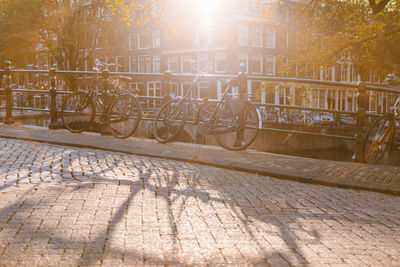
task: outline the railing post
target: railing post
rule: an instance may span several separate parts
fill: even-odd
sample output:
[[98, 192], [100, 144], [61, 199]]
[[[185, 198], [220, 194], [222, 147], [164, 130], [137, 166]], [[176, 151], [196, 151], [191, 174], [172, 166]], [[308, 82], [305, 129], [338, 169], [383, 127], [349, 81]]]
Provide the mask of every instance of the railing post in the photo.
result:
[[50, 87], [49, 91], [50, 99], [49, 107], [50, 113], [50, 120], [49, 129], [57, 129], [58, 127], [57, 122], [58, 118], [58, 114], [56, 102], [56, 98], [57, 94], [56, 89], [56, 69], [54, 68], [49, 69]]
[[241, 97], [246, 95], [247, 93], [247, 81], [246, 66], [243, 64], [241, 64], [240, 67], [240, 71], [238, 75], [238, 91], [241, 96]]
[[[240, 64], [240, 71], [238, 75], [238, 89], [239, 97], [242, 98], [247, 98], [247, 80], [246, 67], [244, 64]], [[244, 120], [245, 120], [244, 116], [244, 112], [240, 112], [238, 115], [238, 120], [239, 126], [237, 130], [236, 131], [236, 139], [234, 143], [234, 146], [241, 146], [241, 144], [244, 140]]]
[[355, 140], [356, 144], [355, 150], [352, 159], [355, 162], [364, 162], [363, 155], [363, 142], [364, 144], [363, 129], [364, 124], [366, 109], [367, 111], [366, 90], [366, 86], [365, 82], [360, 82], [357, 89], [358, 91], [358, 98], [357, 105], [358, 103], [357, 116], [357, 123]]
[[6, 104], [6, 108], [5, 106], [6, 112], [6, 117], [4, 123], [7, 124], [11, 124], [14, 122], [12, 118], [12, 113], [13, 103], [12, 99], [11, 82], [11, 62], [9, 61], [5, 61], [5, 66], [4, 70], [5, 76], [5, 88]]
[[[111, 96], [109, 93], [110, 88], [109, 84], [109, 80], [110, 74], [109, 70], [106, 68], [107, 69], [103, 69], [101, 74], [103, 79], [103, 91], [101, 95], [101, 97], [103, 100], [106, 106], [108, 106], [110, 103], [112, 99], [111, 100]], [[101, 119], [100, 130], [99, 130], [101, 135], [112, 135], [108, 126], [105, 122], [105, 114], [101, 114]]]

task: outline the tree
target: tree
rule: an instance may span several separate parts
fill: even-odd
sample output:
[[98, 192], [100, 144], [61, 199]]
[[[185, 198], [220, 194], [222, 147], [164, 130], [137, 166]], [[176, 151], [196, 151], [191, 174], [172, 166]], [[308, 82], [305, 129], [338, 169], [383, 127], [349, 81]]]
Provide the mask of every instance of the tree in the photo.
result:
[[351, 62], [361, 76], [362, 80], [369, 80], [369, 75], [371, 71], [376, 75], [382, 77], [391, 72], [396, 64], [400, 64], [400, 54], [397, 48], [400, 40], [400, 1], [381, 1], [376, 6], [374, 1], [352, 1], [326, 0], [324, 1], [312, 1], [307, 5], [290, 5], [286, 2], [286, 8], [290, 8], [294, 14], [292, 23], [287, 27], [293, 34], [293, 39], [297, 38], [296, 46], [291, 51], [289, 57], [292, 59], [286, 67], [290, 69], [296, 66], [304, 74], [307, 70], [304, 66], [314, 66], [318, 69], [340, 62]]
[[35, 56], [34, 48], [39, 42], [39, 37], [36, 30], [38, 22], [38, 18], [37, 16], [42, 8], [42, 1], [10, 1], [4, 0], [0, 2], [0, 59], [3, 63], [6, 60], [11, 60], [16, 65], [26, 65], [26, 60]]
[[[46, 54], [51, 59], [52, 63], [57, 63], [58, 69], [65, 70], [81, 70], [83, 65], [95, 52], [98, 41], [102, 38], [107, 40], [106, 31], [106, 25], [112, 23], [108, 19], [106, 0], [79, 1], [69, 0], [4, 0], [0, 2], [0, 10], [3, 15], [0, 20], [0, 57], [3, 59], [11, 59], [14, 65], [26, 66], [27, 60], [40, 54]], [[72, 88], [76, 89], [76, 77], [70, 75], [66, 75], [66, 80]], [[111, 40], [116, 38], [108, 38]]]

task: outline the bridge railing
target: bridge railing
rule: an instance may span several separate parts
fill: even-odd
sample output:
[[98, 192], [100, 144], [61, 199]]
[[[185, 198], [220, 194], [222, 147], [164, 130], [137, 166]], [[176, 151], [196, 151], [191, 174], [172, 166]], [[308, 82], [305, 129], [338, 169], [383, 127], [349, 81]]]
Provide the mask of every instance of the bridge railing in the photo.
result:
[[[248, 75], [242, 78], [247, 82], [247, 91], [261, 111], [264, 131], [280, 132], [294, 134], [305, 134], [315, 136], [352, 140], [356, 142], [356, 149], [353, 159], [357, 161], [363, 161], [361, 157], [365, 131], [373, 117], [388, 112], [390, 106], [400, 94], [399, 90], [391, 88], [367, 84], [363, 82], [355, 83], [342, 83], [338, 82], [291, 78]], [[0, 70], [0, 109], [4, 110], [1, 114], [5, 124], [12, 124], [15, 117], [46, 116], [50, 118], [49, 129], [58, 128], [59, 114], [64, 97], [73, 91], [66, 89], [62, 77], [66, 75], [75, 75], [84, 87], [89, 85], [88, 80], [97, 73], [90, 71], [68, 71], [52, 69], [48, 70], [15, 70], [11, 68], [11, 64], [7, 61], [4, 70]], [[159, 81], [160, 87], [153, 90], [155, 95], [145, 95], [139, 96], [144, 112], [143, 120], [153, 120], [156, 113], [161, 104], [163, 95], [176, 91], [178, 82], [192, 82], [194, 74], [161, 74], [118, 72], [110, 72], [111, 75], [122, 75], [130, 77], [134, 80]], [[13, 83], [13, 76], [25, 75], [32, 74], [41, 77], [41, 81], [36, 88], [23, 88], [20, 83]], [[219, 96], [224, 84], [233, 75], [209, 74], [204, 74], [201, 79], [207, 81], [214, 80], [217, 85], [217, 98]], [[337, 122], [343, 119], [347, 119], [348, 123], [345, 131], [341, 129], [327, 133], [326, 128], [340, 128]]]

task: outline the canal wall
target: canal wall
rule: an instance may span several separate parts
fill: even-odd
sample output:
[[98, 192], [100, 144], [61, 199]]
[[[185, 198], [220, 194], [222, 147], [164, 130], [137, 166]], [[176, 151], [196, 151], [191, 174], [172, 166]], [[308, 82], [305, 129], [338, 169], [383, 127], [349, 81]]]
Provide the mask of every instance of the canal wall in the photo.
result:
[[[337, 149], [354, 150], [354, 141], [327, 137], [302, 134], [296, 134], [261, 130], [256, 140], [250, 147], [252, 149], [268, 152], [283, 152], [301, 150]], [[219, 145], [213, 135], [203, 135], [199, 134], [199, 126], [193, 125], [185, 125], [184, 131], [176, 138], [176, 141], [213, 145]], [[323, 128], [315, 126], [302, 126], [284, 125], [283, 128], [301, 131], [320, 132], [327, 134], [348, 134], [351, 136], [353, 129], [348, 129], [328, 127]], [[153, 133], [153, 121], [141, 121], [134, 135], [134, 136], [147, 138], [154, 138]]]

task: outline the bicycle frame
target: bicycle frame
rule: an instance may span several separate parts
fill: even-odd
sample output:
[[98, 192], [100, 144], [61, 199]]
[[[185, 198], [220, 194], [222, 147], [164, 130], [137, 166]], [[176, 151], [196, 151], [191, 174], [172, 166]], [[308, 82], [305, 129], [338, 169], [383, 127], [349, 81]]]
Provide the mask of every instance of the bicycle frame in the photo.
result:
[[[95, 105], [97, 110], [103, 115], [107, 112], [107, 106], [99, 96], [97, 92], [94, 90], [96, 83], [96, 81], [98, 81], [100, 75], [98, 74], [103, 73], [104, 75], [103, 79], [105, 79], [104, 84], [104, 88], [105, 86], [107, 91], [108, 90], [110, 86], [110, 79], [107, 68], [103, 69], [104, 66], [99, 63], [100, 68], [96, 68], [96, 75], [92, 81], [90, 86], [86, 94], [87, 97], [93, 99]], [[119, 82], [118, 81], [114, 89], [118, 90], [119, 86]]]
[[[196, 113], [196, 122], [198, 123], [197, 119], [200, 118], [200, 122], [202, 122], [204, 127], [205, 126], [209, 128], [213, 128], [213, 131], [209, 131], [211, 132], [215, 131], [215, 127], [222, 126], [227, 126], [223, 125], [215, 124], [217, 114], [221, 107], [224, 101], [227, 102], [229, 101], [229, 97], [228, 92], [232, 89], [232, 85], [230, 84], [226, 87], [223, 94], [221, 98], [212, 112], [209, 111], [200, 106], [197, 101], [190, 98], [189, 97], [194, 87], [200, 79], [201, 75], [199, 73], [195, 78], [179, 104], [179, 106], [183, 105], [194, 104], [197, 110]], [[200, 115], [201, 110], [212, 115], [205, 121]], [[246, 106], [247, 98], [240, 107], [239, 110], [241, 110]], [[235, 118], [235, 114], [233, 113], [232, 109], [228, 109], [232, 118]], [[228, 129], [221, 129], [222, 132], [231, 131]], [[179, 110], [178, 107], [175, 111]]]

